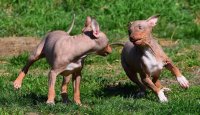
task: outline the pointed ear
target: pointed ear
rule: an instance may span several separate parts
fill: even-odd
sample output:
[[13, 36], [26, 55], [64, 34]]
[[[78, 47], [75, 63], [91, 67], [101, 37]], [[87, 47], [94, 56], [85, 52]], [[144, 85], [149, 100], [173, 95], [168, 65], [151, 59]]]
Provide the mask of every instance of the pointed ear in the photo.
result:
[[85, 27], [89, 26], [90, 25], [92, 20], [90, 16], [87, 16], [85, 23]]
[[155, 15], [153, 16], [152, 16], [146, 20], [149, 26], [154, 27], [156, 24], [160, 15]]
[[98, 22], [94, 19], [92, 19], [92, 23], [91, 26], [93, 31], [93, 35], [96, 37], [100, 37], [99, 36], [100, 31]]

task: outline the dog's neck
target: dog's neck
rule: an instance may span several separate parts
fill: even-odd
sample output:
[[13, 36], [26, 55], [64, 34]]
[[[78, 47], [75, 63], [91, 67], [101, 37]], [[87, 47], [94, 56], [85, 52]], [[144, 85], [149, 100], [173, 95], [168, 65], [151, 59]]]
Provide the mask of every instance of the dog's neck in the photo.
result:
[[154, 41], [155, 42], [151, 34], [149, 36], [151, 37], [142, 38], [144, 39], [143, 43], [144, 41], [143, 45], [137, 45], [137, 46], [141, 51], [141, 53], [142, 51], [144, 55], [146, 51], [147, 51], [153, 55], [151, 56], [154, 56], [157, 60], [158, 56], [157, 54], [158, 54]]
[[97, 39], [93, 34], [93, 32], [91, 31], [86, 31], [82, 33], [87, 36], [91, 39]]
[[151, 37], [147, 39], [146, 45], [142, 46], [138, 46], [140, 50], [143, 54], [142, 59], [144, 63], [146, 66], [148, 73], [152, 74], [156, 72], [161, 70], [167, 63], [168, 61], [169, 63], [169, 59], [161, 47], [153, 37], [151, 34]]
[[104, 35], [101, 31], [99, 34], [100, 38], [99, 36], [98, 38], [93, 35], [92, 31], [87, 31], [83, 33], [85, 34], [84, 35], [88, 36], [88, 38], [93, 40], [95, 42], [95, 46], [94, 46], [93, 50], [97, 50], [96, 51], [101, 49], [105, 46], [107, 45], [108, 41], [109, 40], [103, 38], [106, 38], [105, 33]]

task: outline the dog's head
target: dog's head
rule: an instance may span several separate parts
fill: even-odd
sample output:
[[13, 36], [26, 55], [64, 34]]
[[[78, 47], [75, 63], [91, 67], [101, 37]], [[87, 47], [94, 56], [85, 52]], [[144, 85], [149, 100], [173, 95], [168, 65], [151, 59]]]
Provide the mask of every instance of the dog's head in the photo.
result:
[[88, 36], [93, 40], [95, 41], [96, 45], [94, 49], [94, 50], [96, 53], [97, 54], [103, 56], [105, 56], [111, 53], [112, 51], [112, 49], [110, 45], [109, 44], [107, 36], [102, 32], [100, 30], [98, 22], [94, 19], [92, 19], [92, 18], [88, 16], [86, 19], [84, 29], [83, 27], [82, 32]]
[[129, 37], [130, 41], [134, 43], [136, 45], [144, 46], [150, 42], [151, 34], [153, 27], [156, 25], [159, 15], [154, 15], [156, 16], [153, 16], [149, 18], [146, 20], [139, 20], [130, 22], [128, 28]]

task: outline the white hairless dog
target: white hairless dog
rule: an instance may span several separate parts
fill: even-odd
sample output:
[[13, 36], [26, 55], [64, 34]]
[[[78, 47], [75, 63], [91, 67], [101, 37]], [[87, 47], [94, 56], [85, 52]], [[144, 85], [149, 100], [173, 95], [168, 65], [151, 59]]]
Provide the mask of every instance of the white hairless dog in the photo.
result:
[[85, 26], [82, 30], [82, 34], [73, 36], [70, 36], [69, 33], [71, 30], [67, 32], [61, 31], [55, 31], [48, 33], [30, 56], [27, 63], [23, 68], [14, 82], [14, 88], [18, 89], [19, 88], [21, 87], [22, 81], [28, 71], [29, 67], [36, 61], [43, 57], [45, 57], [50, 65], [51, 69], [49, 73], [48, 82], [49, 89], [48, 92], [48, 98], [47, 103], [50, 104], [54, 104], [55, 92], [55, 88], [54, 90], [56, 79], [56, 78], [59, 74], [63, 76], [63, 80], [61, 88], [61, 94], [63, 99], [63, 103], [68, 101], [67, 92], [67, 84], [69, 83], [70, 79], [69, 75], [72, 74], [74, 94], [74, 100], [76, 104], [81, 104], [80, 97], [80, 89], [81, 71], [83, 67], [83, 62], [85, 57], [90, 53], [95, 53], [102, 56], [106, 56], [108, 54], [112, 52], [112, 50], [109, 44], [108, 45], [108, 40], [106, 36], [103, 32], [100, 31], [99, 26], [96, 20], [91, 18], [92, 17], [87, 17], [85, 24]]

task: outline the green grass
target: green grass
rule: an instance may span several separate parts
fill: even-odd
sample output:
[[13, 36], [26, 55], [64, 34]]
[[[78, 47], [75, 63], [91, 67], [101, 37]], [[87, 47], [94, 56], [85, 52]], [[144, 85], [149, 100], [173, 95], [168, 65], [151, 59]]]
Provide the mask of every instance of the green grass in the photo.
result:
[[[167, 39], [178, 40], [178, 44], [172, 46], [164, 47], [164, 49], [169, 56], [179, 68], [191, 84], [190, 88], [186, 90], [181, 89], [177, 82], [173, 82], [166, 85], [173, 90], [167, 93], [169, 103], [159, 103], [157, 97], [149, 90], [144, 98], [135, 98], [134, 95], [138, 87], [129, 80], [122, 68], [120, 62], [120, 57], [121, 47], [114, 48], [112, 54], [103, 58], [99, 56], [91, 55], [87, 57], [84, 68], [82, 72], [81, 91], [81, 99], [84, 106], [78, 106], [73, 103], [67, 105], [62, 103], [61, 104], [60, 88], [62, 77], [58, 75], [56, 85], [56, 103], [54, 106], [46, 105], [48, 86], [48, 72], [50, 68], [45, 59], [39, 60], [31, 67], [29, 72], [24, 80], [20, 90], [14, 90], [12, 84], [18, 75], [19, 71], [25, 64], [28, 57], [29, 53], [25, 52], [18, 56], [12, 56], [8, 57], [4, 56], [0, 56], [0, 114], [6, 115], [11, 114], [26, 114], [30, 113], [47, 114], [103, 114], [107, 115], [112, 114], [120, 115], [123, 114], [127, 115], [132, 114], [181, 114], [194, 114], [198, 115], [200, 112], [200, 84], [199, 80], [200, 56], [199, 50], [200, 40], [200, 25], [194, 20], [199, 20], [200, 4], [197, 0], [145, 0], [141, 1], [123, 0], [78, 0], [75, 2], [71, 0], [0, 0], [0, 37], [15, 36], [29, 36], [42, 37], [49, 31], [60, 29], [61, 30], [66, 30], [72, 19], [72, 14], [75, 13], [76, 15], [75, 25], [71, 34], [79, 34], [84, 24], [85, 19], [87, 15], [91, 15], [97, 19], [100, 25], [102, 31], [106, 33], [111, 42], [127, 41], [127, 25], [129, 21], [140, 19], [145, 19], [152, 15], [157, 14], [161, 15], [158, 23], [153, 32], [156, 37]], [[161, 80], [166, 80], [176, 81], [169, 71], [164, 70], [161, 76]], [[72, 101], [73, 98], [72, 83], [70, 83], [69, 92], [69, 96]]]
[[[172, 88], [171, 92], [166, 93], [169, 100], [169, 103], [159, 103], [158, 98], [149, 89], [146, 96], [142, 98], [135, 98], [134, 94], [135, 94], [138, 87], [129, 80], [126, 76], [120, 64], [120, 53], [121, 48], [115, 48], [113, 54], [103, 58], [99, 56], [92, 55], [86, 58], [85, 66], [82, 72], [81, 91], [81, 99], [84, 106], [78, 106], [73, 103], [66, 105], [61, 102], [60, 87], [62, 80], [61, 76], [57, 76], [56, 89], [56, 104], [52, 106], [45, 104], [47, 98], [48, 84], [47, 78], [49, 67], [45, 59], [43, 59], [35, 63], [30, 69], [29, 73], [23, 82], [22, 88], [19, 90], [14, 90], [12, 83], [16, 78], [20, 69], [25, 63], [29, 53], [24, 53], [18, 56], [5, 58], [1, 58], [1, 61], [6, 62], [0, 66], [4, 72], [0, 78], [0, 101], [1, 99], [0, 108], [0, 114], [13, 114], [11, 113], [19, 114], [33, 113], [44, 114], [67, 114], [65, 113], [74, 114], [137, 114], [200, 114], [200, 98], [199, 94], [200, 92], [199, 81], [197, 85], [193, 85], [193, 81], [199, 76], [190, 71], [189, 68], [198, 67], [200, 66], [198, 62], [200, 61], [198, 57], [199, 56], [198, 49], [190, 49], [194, 45], [198, 45], [196, 40], [194, 41], [184, 41], [180, 40], [178, 45], [169, 47], [164, 47], [164, 49], [167, 53], [173, 59], [175, 64], [182, 70], [184, 75], [188, 78], [191, 83], [191, 87], [187, 90], [181, 89], [177, 82], [172, 84], [168, 84], [167, 87]], [[161, 79], [175, 80], [171, 73], [165, 70], [161, 75]], [[69, 96], [72, 101], [73, 98], [72, 83], [70, 83], [69, 92]], [[190, 52], [188, 57], [182, 49], [184, 48]], [[190, 61], [194, 61], [196, 63], [190, 63]], [[185, 61], [182, 61], [183, 57]]]

